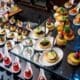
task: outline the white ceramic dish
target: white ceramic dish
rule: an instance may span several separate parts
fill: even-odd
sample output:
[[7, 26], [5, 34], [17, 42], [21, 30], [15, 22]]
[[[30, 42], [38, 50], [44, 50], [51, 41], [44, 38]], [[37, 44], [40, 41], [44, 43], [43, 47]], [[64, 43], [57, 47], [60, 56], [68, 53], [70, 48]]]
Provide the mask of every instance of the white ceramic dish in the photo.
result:
[[[38, 37], [34, 36], [33, 30], [31, 33], [30, 31], [29, 37], [33, 39], [38, 39], [42, 37], [44, 36], [39, 37], [41, 36]], [[44, 26], [40, 26], [43, 31], [45, 32], [45, 27]], [[46, 27], [46, 35], [48, 33], [48, 29]], [[45, 34], [44, 35], [45, 37]]]
[[63, 58], [63, 50], [57, 47], [54, 47], [53, 49], [57, 54], [59, 58], [55, 63], [49, 63], [43, 59], [44, 54], [41, 55], [39, 59], [39, 63], [43, 66], [48, 66], [46, 67], [54, 66], [60, 62]]

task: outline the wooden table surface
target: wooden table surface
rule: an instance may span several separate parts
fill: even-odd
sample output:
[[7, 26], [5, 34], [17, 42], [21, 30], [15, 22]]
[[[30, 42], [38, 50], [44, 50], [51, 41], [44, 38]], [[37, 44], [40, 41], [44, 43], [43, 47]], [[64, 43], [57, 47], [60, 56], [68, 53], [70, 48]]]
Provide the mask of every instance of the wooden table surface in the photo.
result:
[[9, 18], [10, 17], [22, 11], [22, 9], [18, 7], [18, 10], [10, 12], [9, 14]]

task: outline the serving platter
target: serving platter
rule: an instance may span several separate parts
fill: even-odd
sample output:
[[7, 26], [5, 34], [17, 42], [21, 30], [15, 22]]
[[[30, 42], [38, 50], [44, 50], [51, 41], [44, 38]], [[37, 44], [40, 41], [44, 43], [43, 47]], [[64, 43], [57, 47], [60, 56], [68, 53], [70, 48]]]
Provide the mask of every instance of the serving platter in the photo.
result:
[[[45, 27], [43, 26], [39, 26], [44, 33], [44, 35], [43, 35], [40, 37], [41, 36], [37, 37], [39, 36], [34, 36], [34, 33], [32, 29], [32, 32], [30, 32], [29, 37], [33, 39], [38, 39], [45, 36]], [[46, 27], [46, 35], [48, 33], [48, 29]]]
[[46, 67], [54, 66], [60, 62], [63, 58], [63, 56], [64, 54], [62, 49], [57, 47], [53, 47], [53, 49], [57, 54], [59, 58], [56, 62], [52, 63], [50, 63], [43, 59], [44, 54], [41, 55], [39, 59], [39, 63], [43, 66], [48, 66]]

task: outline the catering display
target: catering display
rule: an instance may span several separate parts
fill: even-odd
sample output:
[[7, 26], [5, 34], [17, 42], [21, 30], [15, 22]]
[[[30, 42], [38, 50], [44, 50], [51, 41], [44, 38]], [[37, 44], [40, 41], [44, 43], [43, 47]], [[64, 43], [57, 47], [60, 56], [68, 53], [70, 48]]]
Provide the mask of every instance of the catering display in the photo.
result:
[[[0, 66], [4, 67], [6, 69], [12, 73], [17, 75], [19, 77], [23, 79], [29, 79], [33, 78], [33, 75], [34, 73], [32, 69], [31, 64], [33, 64], [39, 66], [40, 70], [40, 74], [39, 75], [38, 80], [47, 80], [46, 76], [45, 75], [43, 70], [47, 69], [46, 71], [48, 71], [48, 70], [52, 73], [56, 72], [54, 70], [50, 70], [51, 67], [55, 67], [56, 66], [60, 63], [62, 65], [61, 61], [63, 62], [65, 58], [65, 62], [67, 65], [68, 66], [73, 65], [71, 66], [76, 66], [80, 65], [80, 50], [78, 51], [74, 51], [73, 49], [74, 45], [72, 50], [69, 50], [70, 52], [69, 51], [66, 55], [65, 52], [66, 49], [68, 52], [69, 47], [71, 49], [69, 46], [73, 44], [73, 42], [76, 38], [76, 34], [74, 29], [76, 29], [73, 27], [79, 27], [80, 23], [80, 15], [79, 8], [75, 7], [73, 7], [74, 3], [75, 2], [68, 2], [64, 4], [64, 7], [58, 7], [58, 5], [54, 11], [53, 16], [53, 17], [48, 18], [42, 25], [38, 25], [34, 27], [28, 22], [27, 21], [25, 26], [24, 27], [24, 22], [18, 19], [14, 19], [16, 18], [13, 16], [8, 20], [7, 21], [7, 22], [2, 25], [0, 25], [0, 47], [3, 48], [3, 47], [5, 48], [5, 52], [0, 51]], [[13, 6], [13, 1], [12, 4], [10, 8], [12, 12], [16, 10], [17, 10], [17, 8], [14, 4]], [[25, 61], [25, 63], [21, 62], [21, 60]], [[11, 4], [7, 2], [5, 2], [8, 4]], [[25, 65], [27, 67], [22, 67]], [[41, 69], [42, 67], [43, 69], [42, 71]], [[15, 57], [12, 56], [14, 55]], [[1, 8], [2, 10], [2, 7]], [[50, 33], [52, 34], [49, 34]], [[68, 57], [66, 58], [65, 57]]]

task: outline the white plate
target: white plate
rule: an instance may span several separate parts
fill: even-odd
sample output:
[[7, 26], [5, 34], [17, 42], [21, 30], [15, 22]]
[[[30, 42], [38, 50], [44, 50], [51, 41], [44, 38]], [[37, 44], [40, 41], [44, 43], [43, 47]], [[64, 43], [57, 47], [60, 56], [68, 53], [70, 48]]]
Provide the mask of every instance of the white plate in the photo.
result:
[[[50, 48], [44, 49], [40, 48], [39, 44], [40, 42], [41, 41], [45, 38], [40, 38], [40, 39], [36, 41], [33, 47], [34, 47], [34, 49], [39, 51], [48, 50], [53, 46], [51, 45], [51, 47]], [[49, 37], [45, 37], [50, 40], [51, 44], [52, 44], [53, 44], [53, 39], [54, 41], [53, 37], [47, 36]]]
[[19, 55], [19, 53], [20, 55], [23, 50], [23, 45], [21, 44], [17, 45], [11, 50], [11, 52]]
[[57, 54], [59, 58], [55, 63], [48, 63], [48, 62], [43, 60], [43, 58], [44, 54], [41, 55], [39, 59], [39, 63], [43, 66], [47, 66], [47, 67], [56, 65], [57, 64], [63, 59], [63, 53], [62, 49], [58, 48], [59, 47], [54, 47], [53, 49]]
[[11, 33], [15, 34], [14, 35], [14, 39], [17, 35], [17, 33], [15, 32], [12, 32], [8, 33], [6, 37], [9, 38], [10, 38]]
[[69, 10], [69, 15], [74, 16], [78, 14], [78, 12], [73, 14], [73, 12], [72, 14]]
[[22, 41], [22, 43], [23, 46], [33, 46], [33, 45], [35, 42], [35, 40], [31, 39], [32, 40], [32, 45], [29, 44], [29, 40], [31, 40], [28, 38]]
[[7, 48], [7, 42], [10, 42], [12, 46], [11, 48], [8, 48], [9, 50], [13, 48], [15, 45], [14, 41], [12, 40], [8, 40], [5, 45]]
[[68, 4], [67, 6], [65, 2], [64, 7], [68, 9], [72, 7], [72, 5], [68, 6]]
[[73, 24], [77, 26], [80, 26], [80, 22], [79, 24], [75, 23], [74, 19], [73, 21]]
[[[32, 47], [28, 47], [24, 49], [23, 51], [23, 55], [26, 59], [27, 58], [29, 57], [27, 56], [32, 57], [34, 53], [34, 49]], [[29, 52], [26, 50], [31, 50], [31, 52], [29, 56]]]
[[13, 66], [11, 66], [11, 68], [12, 72], [16, 74], [20, 72], [21, 68], [21, 65], [19, 63], [19, 67], [20, 67], [18, 71], [14, 71], [13, 68]]
[[[40, 36], [38, 37], [34, 36], [33, 30], [31, 33], [30, 31], [29, 37], [33, 39], [37, 39], [42, 38]], [[45, 27], [44, 26], [40, 26], [43, 31], [45, 32]], [[46, 35], [48, 33], [48, 29], [46, 27]], [[44, 35], [45, 35], [45, 34], [44, 33]], [[43, 37], [43, 36], [42, 35], [42, 37]]]

